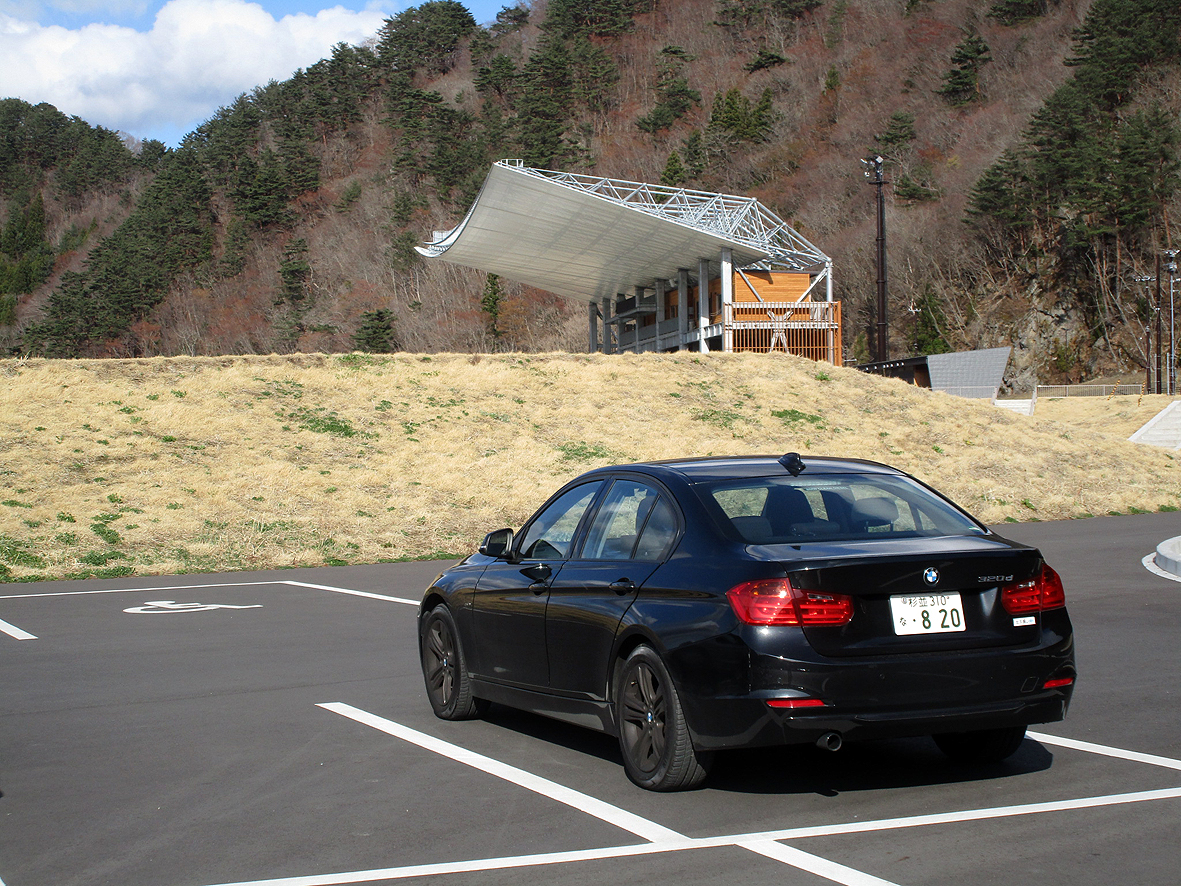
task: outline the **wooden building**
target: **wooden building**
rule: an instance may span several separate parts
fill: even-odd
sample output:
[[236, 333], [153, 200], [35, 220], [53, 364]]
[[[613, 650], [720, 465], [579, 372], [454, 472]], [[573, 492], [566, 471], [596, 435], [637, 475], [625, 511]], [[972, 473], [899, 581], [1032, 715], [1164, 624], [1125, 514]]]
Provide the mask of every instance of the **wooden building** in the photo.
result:
[[832, 295], [832, 262], [828, 257], [753, 198], [524, 167], [520, 160], [502, 160], [493, 165], [473, 206], [457, 228], [439, 233], [417, 250], [424, 256], [479, 269], [588, 303], [588, 348], [606, 353], [687, 350], [791, 353], [838, 365], [841, 361], [841, 312]]

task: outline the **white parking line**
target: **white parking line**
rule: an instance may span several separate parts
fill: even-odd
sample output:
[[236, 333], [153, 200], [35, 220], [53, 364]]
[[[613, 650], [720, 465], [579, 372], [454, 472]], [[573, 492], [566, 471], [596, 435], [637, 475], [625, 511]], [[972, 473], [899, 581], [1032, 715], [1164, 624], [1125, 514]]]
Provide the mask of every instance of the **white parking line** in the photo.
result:
[[417, 606], [420, 601], [340, 587], [308, 583], [291, 580], [235, 582], [136, 588], [116, 588], [75, 591], [52, 592], [39, 594], [21, 594], [0, 596], [0, 600], [11, 599], [27, 599], [48, 597], [79, 596], [130, 593], [154, 593], [162, 591], [187, 590], [196, 590], [214, 588], [247, 587], [258, 587], [272, 585], [283, 585], [328, 591], [336, 593]]
[[6, 595], [0, 597], [0, 599], [22, 599], [112, 594], [127, 593], [152, 593], [163, 591], [232, 587], [255, 586], [271, 584], [279, 584], [284, 582], [265, 581], [267, 582], [235, 582], [135, 588], [120, 588], [98, 589], [83, 591], [67, 591], [43, 593]]
[[[18, 640], [38, 639], [36, 636], [21, 629], [5, 621], [0, 620], [0, 632], [8, 635]], [[4, 886], [1, 882], [0, 886]]]
[[[229, 884], [219, 886], [328, 886], [449, 874], [560, 864], [731, 846], [742, 848], [845, 886], [896, 886], [886, 880], [783, 844], [786, 840], [847, 835], [1105, 807], [1144, 802], [1181, 799], [1181, 787], [925, 815], [693, 839], [574, 790], [345, 704], [329, 703], [318, 706], [560, 801], [653, 842], [600, 849], [483, 859]], [[1034, 740], [1088, 753], [1181, 770], [1181, 761], [1040, 733], [1029, 733]]]
[[325, 703], [318, 706], [433, 752], [541, 794], [650, 841], [666, 841], [683, 842], [688, 839], [683, 835], [578, 791], [525, 771], [346, 704], [338, 703]]
[[839, 836], [918, 827], [979, 821], [1028, 815], [1070, 811], [1163, 800], [1181, 799], [1181, 787], [1098, 796], [1077, 799], [975, 809], [946, 813], [934, 813], [900, 818], [786, 829], [724, 838], [729, 843], [740, 841], [786, 840], [816, 837]]
[[213, 886], [345, 886], [351, 884], [488, 871], [571, 863], [582, 861], [607, 860], [668, 852], [668, 843], [642, 843], [634, 845], [588, 850], [548, 853], [526, 856], [491, 858], [448, 863], [436, 863], [393, 868], [378, 869], [219, 884]]
[[890, 882], [827, 859], [813, 855], [775, 841], [743, 841], [734, 844], [740, 847], [788, 865], [804, 870], [845, 886], [896, 886]]
[[384, 880], [392, 880], [613, 859], [682, 851], [736, 846], [813, 873], [844, 886], [898, 886], [893, 883], [782, 844], [777, 841], [810, 837], [839, 836], [940, 824], [952, 824], [1029, 814], [1064, 811], [1164, 799], [1181, 799], [1181, 788], [1088, 798], [1080, 800], [972, 810], [961, 812], [757, 833], [695, 838], [523, 856], [497, 857], [462, 861], [219, 884], [215, 886], [340, 886]]
[[289, 585], [329, 591], [343, 594], [418, 606], [421, 601], [361, 591], [338, 587], [300, 582], [291, 580], [286, 580], [278, 583]]
[[1110, 747], [1092, 743], [1035, 732], [1027, 732], [1027, 736], [1039, 742], [1130, 761], [1172, 769], [1181, 771], [1181, 760], [1152, 755]]
[[[843, 886], [897, 886], [891, 883], [797, 849], [780, 846], [770, 840], [739, 841], [727, 839], [720, 843], [703, 843], [581, 792], [528, 772], [343, 703], [325, 703], [318, 706], [416, 745], [548, 797], [650, 841], [647, 852], [665, 852], [722, 845], [734, 845], [803, 870], [809, 871]], [[320, 886], [327, 883], [360, 882], [365, 880], [274, 881], [283, 886]], [[380, 877], [365, 872], [366, 879], [400, 879], [413, 875], [402, 872], [411, 869], [393, 869], [382, 872]], [[502, 859], [499, 867], [513, 867], [536, 863], [524, 860], [532, 857]], [[590, 859], [583, 853], [568, 854], [567, 861]], [[595, 854], [594, 858], [619, 858], [619, 850], [610, 851], [608, 855]], [[479, 870], [494, 869], [488, 865], [496, 860], [477, 862]], [[626, 855], [636, 854], [631, 847], [621, 847]], [[452, 867], [434, 873], [455, 872]], [[555, 863], [555, 858], [549, 857], [545, 864]], [[420, 869], [413, 876], [424, 875]]]

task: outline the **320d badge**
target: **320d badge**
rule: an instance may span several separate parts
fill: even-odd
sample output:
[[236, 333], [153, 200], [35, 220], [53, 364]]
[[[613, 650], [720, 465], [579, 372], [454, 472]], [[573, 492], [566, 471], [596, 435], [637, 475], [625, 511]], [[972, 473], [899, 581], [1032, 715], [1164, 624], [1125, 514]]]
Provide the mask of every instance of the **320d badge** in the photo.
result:
[[627, 776], [643, 788], [664, 791], [692, 788], [704, 782], [715, 753], [724, 749], [813, 742], [834, 750], [846, 740], [931, 734], [946, 754], [965, 762], [995, 762], [1017, 751], [1028, 725], [1063, 719], [1075, 682], [1073, 638], [1062, 582], [1036, 549], [999, 537], [935, 491], [896, 469], [867, 461], [799, 457], [787, 456], [690, 459], [604, 468], [584, 474], [557, 491], [518, 532], [506, 528], [489, 534], [478, 552], [441, 574], [425, 592], [419, 614], [421, 660], [428, 698], [438, 717], [470, 719], [495, 701], [617, 735]]

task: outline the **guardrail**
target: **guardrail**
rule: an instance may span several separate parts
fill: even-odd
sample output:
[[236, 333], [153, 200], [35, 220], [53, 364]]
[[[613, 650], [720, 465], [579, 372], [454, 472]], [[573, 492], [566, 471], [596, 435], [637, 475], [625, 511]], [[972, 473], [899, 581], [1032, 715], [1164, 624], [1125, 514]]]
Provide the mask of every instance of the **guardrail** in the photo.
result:
[[1035, 398], [1042, 397], [1097, 396], [1130, 395], [1140, 396], [1144, 393], [1144, 384], [1092, 385], [1079, 384], [1077, 385], [1038, 385], [1035, 389]]

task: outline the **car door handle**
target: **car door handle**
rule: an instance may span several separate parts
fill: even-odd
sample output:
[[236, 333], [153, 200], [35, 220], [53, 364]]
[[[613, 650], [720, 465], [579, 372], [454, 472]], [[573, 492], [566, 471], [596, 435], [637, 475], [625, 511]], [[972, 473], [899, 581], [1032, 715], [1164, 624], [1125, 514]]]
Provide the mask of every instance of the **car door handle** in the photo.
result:
[[548, 580], [552, 574], [552, 570], [550, 566], [544, 563], [541, 563], [524, 568], [520, 571], [524, 576], [530, 579], [535, 583], [542, 583]]
[[634, 582], [626, 578], [610, 583], [609, 588], [619, 595], [623, 595], [635, 590], [636, 586]]
[[549, 584], [544, 581], [538, 581], [531, 584], [529, 588], [534, 594], [539, 596], [544, 593], [549, 589]]

